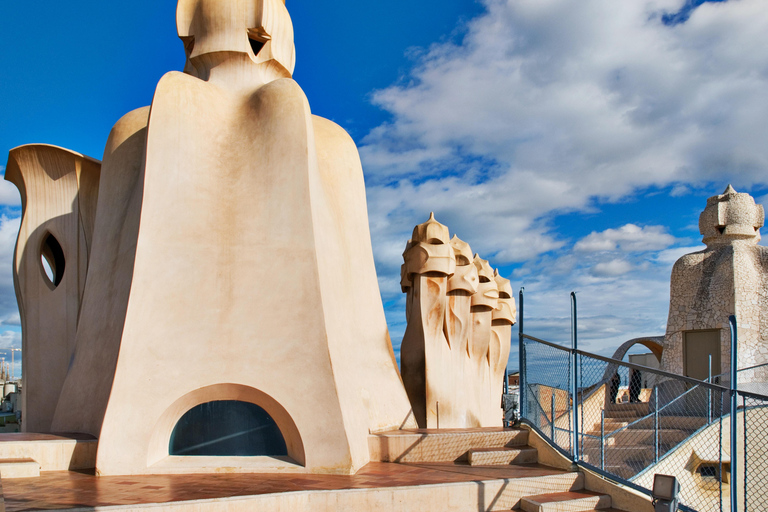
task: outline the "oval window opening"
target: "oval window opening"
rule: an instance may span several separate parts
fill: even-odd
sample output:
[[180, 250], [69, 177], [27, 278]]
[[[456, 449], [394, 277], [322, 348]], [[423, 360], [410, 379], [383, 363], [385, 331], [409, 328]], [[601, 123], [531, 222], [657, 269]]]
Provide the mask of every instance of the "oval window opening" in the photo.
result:
[[65, 268], [65, 261], [63, 249], [56, 238], [52, 234], [48, 233], [44, 239], [41, 250], [41, 254], [40, 258], [44, 274], [51, 285], [55, 288], [61, 283]]
[[215, 401], [198, 405], [185, 413], [173, 429], [169, 445], [169, 454], [173, 456], [287, 456], [287, 448], [283, 436], [274, 420], [264, 409], [252, 403], [237, 401]]

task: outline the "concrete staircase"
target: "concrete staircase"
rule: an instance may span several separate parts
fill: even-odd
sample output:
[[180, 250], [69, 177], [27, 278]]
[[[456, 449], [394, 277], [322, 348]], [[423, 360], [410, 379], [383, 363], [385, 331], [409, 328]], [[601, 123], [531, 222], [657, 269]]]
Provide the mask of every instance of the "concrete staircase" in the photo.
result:
[[[533, 470], [545, 467], [538, 464], [538, 450], [528, 444], [529, 432], [525, 430], [503, 429], [427, 430], [395, 431], [371, 436], [371, 451], [381, 457], [381, 461], [417, 464], [422, 463], [454, 463], [457, 467], [468, 466], [480, 469], [509, 466], [524, 468], [529, 467]], [[517, 510], [528, 512], [576, 512], [602, 510], [608, 512], [622, 512], [612, 507], [612, 496], [586, 490], [584, 473], [577, 472], [552, 471], [550, 475], [510, 478], [505, 486], [503, 500], [493, 508], [494, 512]]]
[[583, 490], [558, 493], [553, 493], [524, 497], [521, 504], [521, 510], [528, 512], [570, 512], [593, 511], [599, 510], [608, 511], [617, 511], [611, 508], [611, 498], [610, 496]]
[[[628, 480], [655, 462], [654, 435], [654, 418], [649, 415], [649, 403], [621, 403], [610, 404], [606, 410], [604, 428], [605, 437], [604, 464], [605, 471]], [[675, 416], [660, 416], [658, 433], [660, 458], [676, 446], [704, 424], [705, 419], [697, 417]], [[584, 439], [582, 453], [584, 461], [601, 468], [601, 425], [597, 422], [587, 434], [594, 437]]]
[[530, 464], [538, 462], [538, 451], [528, 446], [523, 446], [519, 447], [481, 448], [473, 448], [468, 451], [468, 462], [470, 466], [504, 465], [505, 464]]

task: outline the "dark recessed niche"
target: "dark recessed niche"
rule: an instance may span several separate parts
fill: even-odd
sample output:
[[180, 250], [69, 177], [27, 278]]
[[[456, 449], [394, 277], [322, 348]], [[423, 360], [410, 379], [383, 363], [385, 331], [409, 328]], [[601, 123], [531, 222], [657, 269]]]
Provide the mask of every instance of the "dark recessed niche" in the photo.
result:
[[[719, 482], [723, 481], [722, 478], [722, 473], [719, 464], [702, 464], [697, 471], [701, 477], [705, 481], [714, 481]], [[725, 464], [723, 466], [723, 472], [728, 473], [730, 470], [729, 465]]]
[[255, 40], [251, 38], [249, 38], [249, 40], [254, 56], [257, 56], [264, 46], [265, 42]]
[[196, 406], [185, 413], [174, 428], [169, 442], [169, 454], [173, 456], [287, 456], [287, 448], [282, 433], [273, 419], [264, 409], [252, 403], [237, 401], [213, 401]]
[[48, 233], [44, 238], [41, 250], [40, 258], [44, 276], [48, 281], [55, 289], [61, 283], [65, 269], [65, 259], [63, 250], [59, 242], [52, 234]]
[[250, 45], [254, 56], [258, 56], [258, 55], [265, 45], [271, 38], [264, 27], [254, 27], [247, 30]]

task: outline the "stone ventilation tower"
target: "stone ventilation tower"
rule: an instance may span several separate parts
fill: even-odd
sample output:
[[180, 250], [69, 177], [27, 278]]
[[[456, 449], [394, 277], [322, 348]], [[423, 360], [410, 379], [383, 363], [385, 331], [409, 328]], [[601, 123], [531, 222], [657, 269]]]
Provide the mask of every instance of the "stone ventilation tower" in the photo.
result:
[[[728, 325], [729, 316], [735, 314], [738, 322], [739, 359], [737, 368], [744, 369], [768, 362], [768, 248], [757, 245], [761, 238], [759, 230], [764, 224], [764, 210], [749, 194], [736, 192], [730, 184], [722, 194], [709, 198], [705, 209], [700, 216], [699, 226], [706, 248], [702, 251], [685, 255], [677, 261], [672, 271], [670, 308], [661, 369], [701, 379], [708, 378], [711, 355], [712, 375], [727, 374], [730, 369], [730, 331]], [[739, 379], [740, 383], [755, 385], [768, 381], [768, 371], [758, 369], [741, 372]], [[719, 380], [723, 383], [728, 379], [727, 375]]]
[[[178, 0], [177, 26], [186, 54], [185, 73], [169, 72], [158, 83], [151, 105], [128, 113], [114, 125], [101, 162], [64, 149], [39, 144], [12, 149], [6, 175], [22, 192], [23, 220], [16, 248], [14, 278], [22, 321], [24, 356], [24, 429], [28, 432], [76, 432], [98, 437], [97, 475], [238, 472], [354, 473], [370, 461], [369, 433], [416, 426], [405, 389], [398, 374], [379, 292], [370, 238], [362, 167], [355, 143], [339, 125], [312, 114], [306, 95], [292, 77], [295, 60], [292, 22], [283, 0]], [[137, 396], [138, 389], [152, 390], [149, 401]]]
[[500, 427], [502, 423], [501, 396], [510, 349], [511, 329], [516, 320], [516, 309], [510, 282], [491, 267], [488, 261], [473, 253], [469, 245], [455, 236], [451, 240], [448, 228], [437, 221], [432, 214], [426, 222], [416, 226], [403, 254], [404, 263], [401, 269], [401, 285], [403, 292], [408, 294], [406, 314], [408, 322], [401, 347], [402, 378], [412, 406], [415, 419], [421, 428], [453, 428]]

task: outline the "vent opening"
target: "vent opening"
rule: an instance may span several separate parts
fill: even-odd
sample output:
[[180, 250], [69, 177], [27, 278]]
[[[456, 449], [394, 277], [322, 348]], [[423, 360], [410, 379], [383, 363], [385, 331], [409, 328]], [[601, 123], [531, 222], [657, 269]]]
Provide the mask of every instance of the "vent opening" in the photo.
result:
[[270, 35], [266, 33], [265, 29], [262, 27], [257, 28], [253, 28], [248, 30], [248, 34], [249, 42], [251, 46], [254, 56], [258, 55], [265, 45], [267, 41], [271, 39]]
[[261, 407], [252, 403], [232, 400], [223, 400], [204, 403], [194, 407], [185, 413], [174, 428], [169, 442], [169, 454], [173, 456], [287, 456], [287, 448], [283, 435], [273, 418]]
[[63, 250], [59, 242], [52, 234], [48, 233], [44, 238], [41, 250], [40, 259], [44, 275], [50, 286], [55, 289], [61, 282], [64, 274], [65, 266], [65, 259]]

